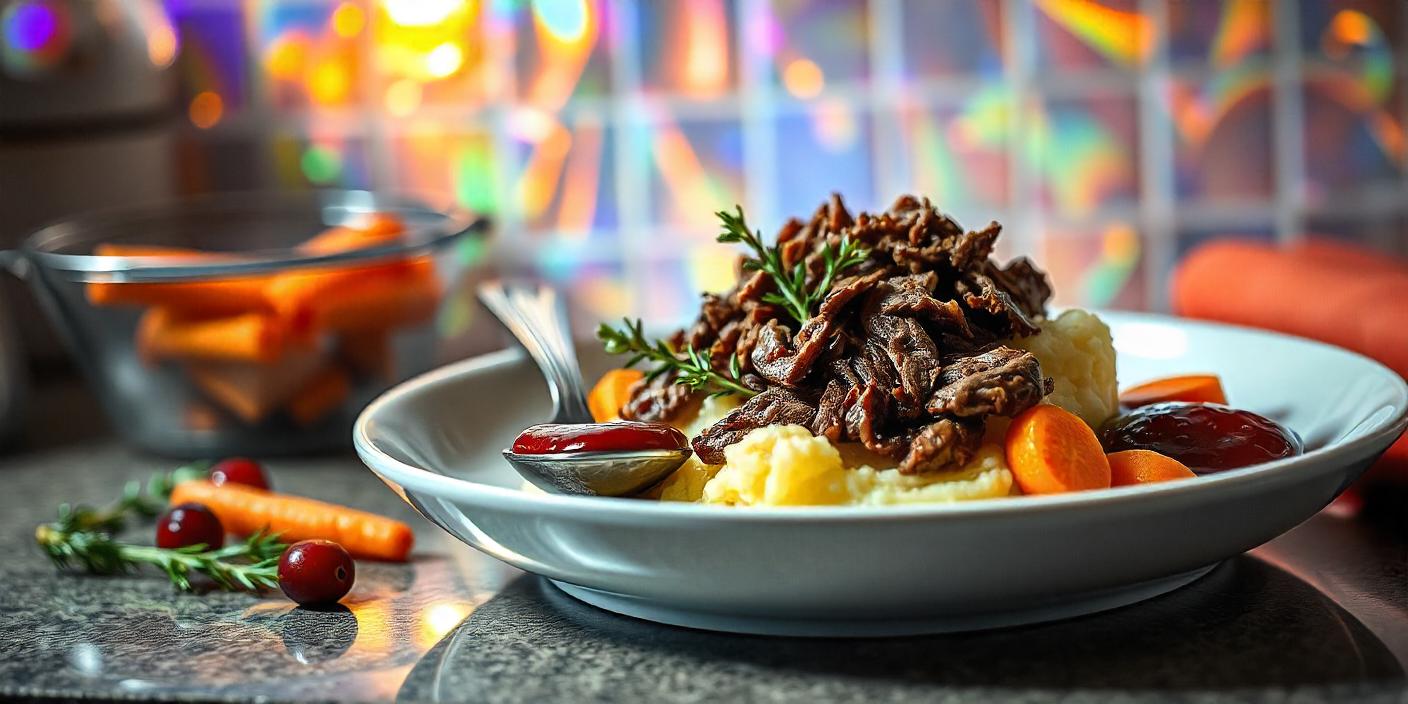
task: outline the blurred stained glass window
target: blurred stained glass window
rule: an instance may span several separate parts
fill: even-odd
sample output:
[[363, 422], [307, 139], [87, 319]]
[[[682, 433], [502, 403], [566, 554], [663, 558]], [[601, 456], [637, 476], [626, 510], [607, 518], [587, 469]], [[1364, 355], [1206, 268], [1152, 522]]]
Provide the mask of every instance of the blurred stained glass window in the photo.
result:
[[1160, 308], [1173, 259], [1197, 243], [1225, 235], [1284, 241], [1314, 230], [1393, 251], [1408, 252], [1408, 124], [1408, 4], [1396, 0], [470, 0], [169, 0], [163, 3], [178, 36], [176, 71], [184, 123], [173, 153], [183, 190], [350, 187], [417, 193], [436, 204], [494, 213], [501, 244], [490, 256], [568, 287], [591, 313], [645, 314], [665, 324], [692, 314], [700, 290], [726, 287], [733, 277], [731, 250], [714, 244], [713, 211], [745, 204], [752, 224], [770, 234], [789, 216], [805, 217], [834, 190], [854, 208], [882, 208], [901, 192], [922, 193], [972, 227], [996, 218], [1008, 225], [1002, 255], [1031, 254], [1051, 270], [1062, 303]]

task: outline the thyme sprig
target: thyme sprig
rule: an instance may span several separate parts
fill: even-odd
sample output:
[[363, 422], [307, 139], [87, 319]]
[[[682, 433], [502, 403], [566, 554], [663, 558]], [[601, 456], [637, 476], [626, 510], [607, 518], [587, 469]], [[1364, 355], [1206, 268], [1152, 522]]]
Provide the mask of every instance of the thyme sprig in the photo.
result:
[[41, 525], [35, 531], [36, 542], [57, 566], [66, 567], [76, 564], [95, 574], [113, 575], [130, 572], [145, 564], [159, 567], [180, 591], [195, 591], [190, 575], [203, 574], [222, 589], [257, 591], [278, 586], [278, 563], [285, 546], [275, 535], [260, 532], [235, 545], [213, 550], [201, 545], [170, 549], [121, 542], [101, 531], [76, 528], [71, 512], [64, 516], [61, 511], [59, 521]]
[[[821, 276], [810, 286], [805, 262], [799, 261], [789, 269], [784, 264], [778, 248], [764, 245], [760, 233], [749, 229], [741, 206], [736, 206], [734, 213], [720, 211], [716, 213], [725, 229], [716, 239], [722, 243], [742, 243], [752, 250], [754, 256], [744, 258], [744, 269], [762, 271], [772, 278], [776, 290], [763, 295], [763, 301], [779, 306], [800, 325], [810, 319], [840, 274], [846, 270], [863, 262], [870, 252], [846, 235], [835, 245], [827, 245], [821, 252], [823, 266]], [[649, 360], [657, 365], [646, 377], [651, 380], [672, 370], [677, 375], [675, 381], [697, 391], [709, 391], [715, 395], [739, 394], [750, 398], [758, 393], [743, 384], [740, 361], [736, 355], [731, 355], [728, 373], [724, 374], [714, 369], [708, 354], [689, 346], [679, 351], [664, 340], [648, 341], [643, 334], [641, 322], [623, 318], [624, 328], [617, 329], [603, 323], [596, 334], [609, 354], [630, 354], [626, 368]]]
[[203, 574], [219, 587], [228, 590], [246, 589], [256, 591], [277, 586], [277, 565], [285, 546], [276, 535], [259, 532], [234, 545], [212, 550], [203, 545], [169, 549], [123, 542], [113, 537], [134, 517], [153, 518], [163, 512], [176, 483], [205, 477], [210, 463], [200, 462], [153, 475], [146, 483], [136, 480], [127, 483], [120, 498], [104, 508], [64, 503], [59, 507], [57, 520], [36, 527], [35, 539], [42, 551], [59, 567], [79, 566], [91, 573], [108, 575], [128, 573], [143, 565], [152, 565], [162, 570], [176, 587], [183, 591], [193, 591], [192, 574]]
[[754, 232], [748, 226], [741, 206], [735, 206], [735, 214], [720, 210], [716, 214], [725, 229], [716, 240], [721, 243], [742, 243], [753, 251], [754, 256], [744, 259], [744, 269], [762, 271], [771, 277], [777, 290], [764, 295], [763, 300], [780, 306], [801, 325], [810, 319], [840, 273], [863, 262], [869, 255], [869, 251], [847, 236], [842, 236], [838, 244], [834, 246], [829, 244], [822, 250], [823, 272], [812, 287], [808, 285], [806, 268], [800, 259], [790, 270], [784, 265], [779, 248], [766, 246], [762, 241], [760, 232]]
[[197, 462], [166, 472], [157, 472], [144, 485], [139, 479], [127, 482], [119, 499], [107, 507], [96, 508], [80, 504], [75, 505], [63, 504], [60, 509], [61, 520], [67, 520], [74, 530], [114, 533], [123, 529], [131, 516], [138, 516], [148, 518], [156, 517], [166, 508], [167, 502], [175, 485], [181, 482], [206, 477], [210, 462]]
[[648, 360], [658, 365], [646, 375], [648, 380], [671, 371], [677, 372], [676, 382], [697, 391], [709, 391], [715, 395], [738, 394], [748, 398], [758, 393], [742, 384], [740, 364], [736, 356], [732, 356], [728, 376], [714, 370], [706, 353], [689, 346], [682, 350], [677, 350], [667, 341], [657, 340], [652, 344], [644, 336], [641, 321], [623, 318], [623, 328], [617, 329], [603, 323], [596, 333], [608, 354], [631, 354], [624, 366], [631, 367]]

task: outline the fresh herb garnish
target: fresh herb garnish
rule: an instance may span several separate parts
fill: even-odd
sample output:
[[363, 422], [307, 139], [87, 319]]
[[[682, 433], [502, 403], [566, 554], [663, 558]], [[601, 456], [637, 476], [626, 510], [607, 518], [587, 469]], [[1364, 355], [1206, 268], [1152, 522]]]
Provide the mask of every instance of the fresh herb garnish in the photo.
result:
[[645, 339], [640, 320], [623, 319], [623, 329], [615, 329], [603, 322], [596, 334], [609, 354], [631, 354], [624, 366], [631, 367], [648, 360], [657, 363], [657, 367], [646, 375], [650, 380], [670, 371], [677, 372], [676, 382], [697, 391], [709, 391], [715, 395], [723, 395], [735, 393], [750, 397], [758, 393], [739, 382], [742, 374], [737, 356], [731, 356], [730, 368], [727, 376], [713, 369], [707, 354], [688, 346], [682, 351], [677, 351], [667, 341], [657, 340], [653, 345]]
[[193, 463], [168, 472], [155, 473], [145, 484], [137, 480], [126, 483], [121, 498], [105, 508], [66, 504], [60, 505], [56, 521], [38, 526], [35, 531], [35, 539], [41, 549], [61, 568], [77, 564], [92, 573], [106, 575], [127, 573], [144, 564], [159, 567], [179, 590], [193, 591], [190, 574], [204, 574], [221, 588], [257, 590], [278, 586], [277, 566], [285, 546], [275, 535], [260, 532], [237, 544], [214, 550], [198, 545], [168, 549], [119, 541], [112, 536], [122, 530], [133, 516], [152, 518], [164, 511], [175, 484], [205, 477], [210, 463]]
[[756, 256], [744, 259], [744, 269], [762, 271], [771, 277], [777, 290], [764, 295], [763, 300], [780, 306], [801, 325], [811, 318], [822, 299], [826, 296], [839, 273], [864, 261], [870, 252], [847, 236], [843, 236], [837, 246], [827, 245], [822, 251], [823, 273], [813, 286], [808, 286], [804, 261], [799, 261], [788, 271], [777, 247], [769, 247], [763, 244], [760, 232], [753, 232], [748, 227], [741, 206], [737, 206], [734, 215], [722, 210], [716, 213], [726, 230], [716, 238], [719, 243], [742, 243], [751, 248]]
[[[762, 300], [782, 307], [800, 325], [809, 320], [841, 272], [864, 261], [870, 252], [845, 235], [836, 246], [828, 245], [822, 250], [823, 272], [813, 285], [808, 286], [805, 264], [799, 260], [789, 271], [784, 265], [778, 248], [764, 245], [760, 234], [749, 229], [741, 206], [736, 206], [736, 213], [716, 212], [726, 230], [716, 238], [722, 243], [744, 243], [756, 256], [743, 259], [744, 269], [763, 271], [773, 279], [776, 291], [765, 294]], [[689, 346], [679, 351], [664, 340], [646, 341], [640, 320], [623, 319], [624, 327], [620, 330], [603, 323], [596, 334], [609, 354], [632, 354], [624, 366], [631, 367], [647, 359], [659, 365], [646, 376], [649, 380], [671, 371], [677, 374], [675, 381], [697, 391], [711, 391], [714, 395], [739, 394], [748, 397], [758, 394], [741, 383], [742, 374], [738, 357], [731, 354], [728, 375], [722, 374], [714, 369], [707, 354]]]
[[181, 482], [204, 478], [209, 468], [209, 462], [197, 462], [166, 472], [155, 473], [144, 486], [138, 479], [128, 482], [124, 487], [122, 497], [109, 506], [101, 509], [82, 505], [72, 506], [65, 504], [59, 508], [61, 516], [66, 516], [74, 530], [114, 533], [123, 529], [129, 517], [135, 515], [147, 518], [154, 518], [163, 511], [175, 485]]
[[278, 586], [278, 562], [286, 546], [273, 535], [259, 532], [238, 544], [208, 551], [203, 544], [171, 549], [120, 542], [103, 531], [77, 529], [72, 511], [66, 513], [62, 510], [58, 521], [40, 526], [35, 531], [36, 542], [60, 568], [76, 563], [94, 574], [120, 574], [132, 571], [142, 564], [153, 565], [161, 569], [180, 591], [194, 591], [189, 575], [197, 573], [207, 576], [218, 586], [227, 590], [245, 589], [255, 591]]

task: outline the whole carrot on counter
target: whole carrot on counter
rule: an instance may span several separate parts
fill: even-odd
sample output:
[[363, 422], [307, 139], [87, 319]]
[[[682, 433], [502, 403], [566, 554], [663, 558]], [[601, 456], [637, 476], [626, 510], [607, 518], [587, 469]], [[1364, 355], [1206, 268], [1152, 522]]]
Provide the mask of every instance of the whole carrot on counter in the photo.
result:
[[406, 561], [414, 542], [413, 530], [406, 524], [383, 516], [317, 500], [232, 484], [217, 486], [207, 481], [192, 481], [178, 484], [171, 493], [171, 505], [190, 502], [201, 503], [213, 511], [227, 530], [238, 535], [248, 535], [263, 531], [278, 535], [280, 540], [287, 543], [313, 539], [331, 540], [339, 543], [355, 557], [392, 561]]

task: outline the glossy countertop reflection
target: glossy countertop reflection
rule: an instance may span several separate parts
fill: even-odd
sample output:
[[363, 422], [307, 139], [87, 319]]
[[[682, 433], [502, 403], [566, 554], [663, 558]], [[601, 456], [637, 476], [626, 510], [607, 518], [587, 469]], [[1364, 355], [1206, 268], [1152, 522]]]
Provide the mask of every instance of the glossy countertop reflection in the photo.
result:
[[453, 542], [417, 516], [350, 456], [269, 462], [278, 487], [386, 513], [413, 523], [419, 543], [409, 565], [359, 563], [356, 587], [341, 607], [320, 612], [296, 607], [278, 595], [178, 594], [156, 573], [103, 578], [58, 571], [30, 544], [34, 524], [48, 520], [60, 501], [103, 502], [117, 495], [123, 482], [166, 466], [166, 462], [133, 454], [108, 437], [81, 435], [49, 438], [1, 458], [0, 561], [0, 697], [258, 701], [883, 701], [944, 698], [1031, 702], [1118, 699], [1125, 701], [1405, 701], [1408, 692], [1408, 498], [1376, 493], [1366, 509], [1327, 512], [1247, 556], [1229, 561], [1189, 587], [1139, 605], [1059, 623], [979, 633], [901, 639], [820, 640], [733, 636], [660, 626], [600, 611], [574, 601], [546, 583]]

